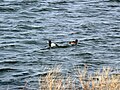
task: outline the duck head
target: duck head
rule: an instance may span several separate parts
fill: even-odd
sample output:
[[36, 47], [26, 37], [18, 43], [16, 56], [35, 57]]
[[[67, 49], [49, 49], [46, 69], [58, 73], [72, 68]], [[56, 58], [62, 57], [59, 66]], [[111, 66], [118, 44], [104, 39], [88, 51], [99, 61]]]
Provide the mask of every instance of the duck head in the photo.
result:
[[76, 41], [70, 41], [69, 44], [73, 45], [77, 45], [78, 41], [78, 39], [74, 40]]

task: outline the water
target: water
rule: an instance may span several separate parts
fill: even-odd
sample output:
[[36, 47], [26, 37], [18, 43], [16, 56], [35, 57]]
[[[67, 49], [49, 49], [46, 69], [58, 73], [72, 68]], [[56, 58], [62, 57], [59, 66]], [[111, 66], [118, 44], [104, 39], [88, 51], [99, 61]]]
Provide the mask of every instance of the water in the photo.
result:
[[[20, 90], [25, 84], [27, 80], [28, 86], [30, 90], [38, 90], [39, 85], [38, 84], [38, 80], [39, 76], [47, 72], [47, 68], [53, 67], [61, 64], [61, 73], [72, 72], [75, 67], [82, 68], [86, 63], [89, 67], [92, 73], [96, 68], [101, 68], [104, 66], [116, 67], [120, 70], [120, 3], [115, 1], [103, 0], [44, 0], [0, 0], [0, 90]], [[49, 38], [51, 41], [56, 42], [60, 45], [68, 45], [68, 41], [78, 39], [79, 41], [78, 46], [72, 46], [64, 48], [47, 49], [45, 48], [49, 46], [47, 42]]]

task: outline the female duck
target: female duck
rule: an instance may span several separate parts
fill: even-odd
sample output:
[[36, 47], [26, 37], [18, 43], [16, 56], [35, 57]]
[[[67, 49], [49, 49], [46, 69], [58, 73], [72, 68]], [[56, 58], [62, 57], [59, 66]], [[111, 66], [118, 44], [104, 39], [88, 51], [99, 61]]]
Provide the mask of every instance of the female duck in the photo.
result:
[[72, 45], [77, 45], [78, 43], [78, 39], [74, 40], [76, 41], [70, 41], [69, 44]]

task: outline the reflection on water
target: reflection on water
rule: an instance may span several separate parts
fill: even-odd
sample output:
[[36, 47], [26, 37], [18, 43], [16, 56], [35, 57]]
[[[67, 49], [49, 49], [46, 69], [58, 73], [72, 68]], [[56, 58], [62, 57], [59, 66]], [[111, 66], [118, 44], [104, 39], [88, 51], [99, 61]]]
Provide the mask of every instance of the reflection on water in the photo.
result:
[[[1, 0], [0, 3], [0, 86], [1, 90], [5, 90], [9, 86], [10, 90], [17, 90], [23, 88], [20, 86], [24, 86], [26, 79], [32, 89], [38, 88], [38, 77], [43, 74], [47, 73], [48, 68], [53, 67], [56, 65], [61, 65], [62, 73], [71, 72], [74, 67], [83, 67], [87, 63], [91, 70], [105, 66], [117, 67], [119, 70], [120, 62], [119, 60], [120, 58], [120, 9], [119, 11], [120, 6], [119, 2], [111, 2], [108, 0], [102, 1], [104, 0], [94, 0], [90, 1], [86, 0], [70, 0], [68, 1], [62, 0], [7, 0]], [[48, 40], [52, 40], [52, 42], [55, 42], [61, 46], [60, 48], [48, 49]], [[74, 39], [78, 39], [79, 41], [77, 46], [72, 46], [68, 45], [68, 41], [76, 40]]]

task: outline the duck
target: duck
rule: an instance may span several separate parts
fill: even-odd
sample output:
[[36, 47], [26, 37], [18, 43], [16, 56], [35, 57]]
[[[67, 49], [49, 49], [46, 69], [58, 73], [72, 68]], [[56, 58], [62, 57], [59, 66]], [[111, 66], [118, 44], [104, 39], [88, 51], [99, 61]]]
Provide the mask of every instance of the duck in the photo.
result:
[[54, 43], [50, 40], [48, 41], [49, 45], [49, 48], [59, 47], [58, 44]]
[[72, 45], [77, 45], [78, 43], [78, 39], [74, 40], [76, 41], [70, 41], [69, 44]]

